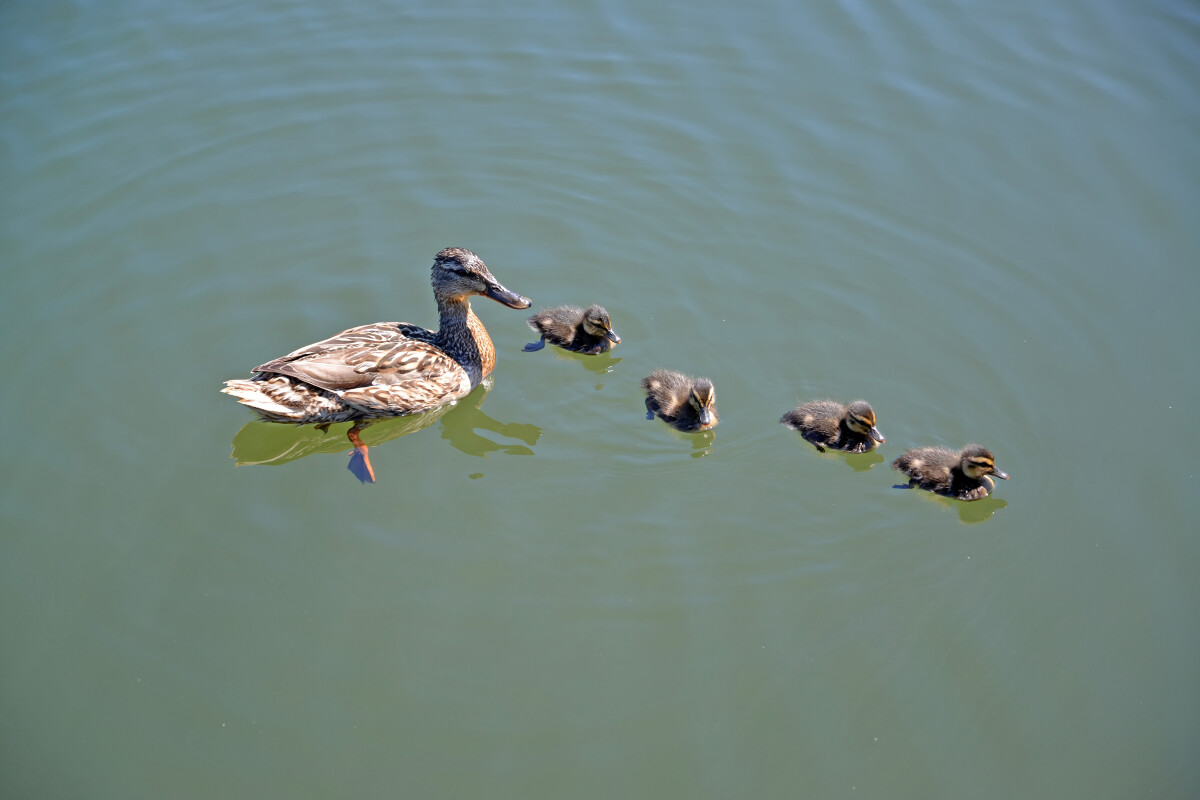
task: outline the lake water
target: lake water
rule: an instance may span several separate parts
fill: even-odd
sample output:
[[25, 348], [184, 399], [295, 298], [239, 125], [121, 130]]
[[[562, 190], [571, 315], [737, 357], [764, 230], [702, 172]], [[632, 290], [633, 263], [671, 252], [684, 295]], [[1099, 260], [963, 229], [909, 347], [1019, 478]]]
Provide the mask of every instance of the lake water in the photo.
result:
[[[1200, 11], [1192, 2], [700, 2], [158, 3], [14, 0], [0, 5], [0, 213], [5, 438], [0, 559], [0, 795], [17, 798], [484, 797], [557, 798], [1188, 798], [1200, 795], [1200, 505], [1195, 488], [1200, 177]], [[504, 285], [544, 305], [603, 303], [625, 342], [605, 357], [524, 351], [526, 314], [476, 300], [500, 355], [492, 382], [443, 414], [368, 428], [378, 484], [362, 486], [347, 469], [345, 431], [262, 424], [217, 389], [263, 361], [352, 325], [385, 319], [437, 325], [428, 279], [433, 253], [450, 244], [474, 249]], [[1012, 476], [988, 499], [968, 505], [903, 488], [889, 462], [910, 446], [980, 442]], [[776, 421], [799, 399], [869, 399], [888, 442], [868, 456], [821, 455]], [[722, 419], [712, 435], [688, 436], [646, 419], [638, 380], [659, 366], [713, 379]]]

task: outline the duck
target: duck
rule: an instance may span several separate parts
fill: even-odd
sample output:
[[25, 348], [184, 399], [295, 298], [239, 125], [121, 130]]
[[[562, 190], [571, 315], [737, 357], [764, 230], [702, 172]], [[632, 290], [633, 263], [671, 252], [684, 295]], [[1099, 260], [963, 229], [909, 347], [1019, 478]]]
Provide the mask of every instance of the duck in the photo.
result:
[[813, 400], [802, 404], [782, 416], [780, 422], [787, 427], [797, 431], [820, 452], [824, 453], [827, 447], [853, 453], [866, 453], [878, 445], [886, 440], [876, 426], [876, 416], [872, 408], [866, 401], [858, 400], [846, 405], [830, 400]]
[[528, 318], [527, 323], [532, 330], [542, 336], [539, 341], [525, 345], [524, 351], [529, 352], [541, 350], [547, 341], [563, 349], [588, 355], [594, 355], [609, 351], [616, 345], [621, 343], [621, 338], [614, 332], [608, 311], [598, 305], [592, 305], [584, 309], [572, 306], [561, 306], [540, 311]]
[[996, 468], [994, 455], [986, 448], [973, 443], [960, 451], [936, 447], [923, 447], [910, 449], [894, 460], [891, 466], [909, 476], [909, 484], [935, 493], [965, 501], [977, 500], [988, 496], [995, 486], [991, 476], [1008, 481], [1009, 475]]
[[[496, 350], [482, 322], [475, 314], [469, 302], [472, 296], [485, 296], [515, 310], [530, 308], [531, 300], [501, 285], [478, 255], [463, 247], [447, 247], [435, 255], [430, 278], [439, 315], [438, 331], [403, 322], [378, 322], [354, 327], [253, 368], [251, 378], [226, 380], [221, 391], [230, 395], [268, 421], [320, 425], [412, 414], [447, 405], [470, 393], [495, 368]], [[357, 424], [347, 434], [373, 479], [365, 446], [357, 435], [362, 426]]]
[[653, 419], [655, 415], [680, 431], [691, 432], [710, 430], [718, 424], [718, 419], [713, 382], [707, 378], [694, 378], [681, 373], [659, 368], [642, 380], [641, 384], [647, 395], [645, 402], [648, 411], [647, 419]]

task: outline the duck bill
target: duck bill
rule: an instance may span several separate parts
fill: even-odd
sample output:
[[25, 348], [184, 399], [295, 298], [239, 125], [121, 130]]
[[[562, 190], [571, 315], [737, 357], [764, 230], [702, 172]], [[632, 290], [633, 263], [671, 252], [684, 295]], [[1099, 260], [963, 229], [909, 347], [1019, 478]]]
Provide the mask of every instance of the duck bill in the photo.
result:
[[486, 296], [513, 309], [527, 309], [532, 305], [531, 300], [507, 289], [499, 283], [494, 283], [489, 285], [486, 292]]
[[883, 443], [886, 441], [884, 437], [879, 430], [875, 427], [871, 427], [868, 432], [869, 436], [878, 443]]
[[998, 469], [993, 468], [989, 474], [996, 477], [1001, 479], [1008, 480], [1010, 475]]
[[622, 340], [612, 329], [607, 330], [605, 334], [606, 338], [614, 344], [620, 344]]
[[698, 414], [701, 425], [706, 426], [710, 425], [712, 421], [712, 415], [710, 409], [701, 407], [698, 411]]

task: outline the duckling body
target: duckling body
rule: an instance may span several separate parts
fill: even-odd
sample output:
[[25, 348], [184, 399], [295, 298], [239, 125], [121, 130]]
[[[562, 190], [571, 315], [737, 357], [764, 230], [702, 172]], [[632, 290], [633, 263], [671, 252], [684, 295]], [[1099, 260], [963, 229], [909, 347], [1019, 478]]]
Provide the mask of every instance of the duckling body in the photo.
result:
[[910, 484], [935, 493], [965, 501], [977, 500], [988, 496], [995, 485], [990, 476], [1007, 480], [1010, 476], [996, 468], [993, 454], [983, 446], [969, 445], [961, 451], [934, 447], [915, 448], [904, 453], [892, 463], [893, 467], [909, 476]]
[[585, 309], [571, 306], [563, 306], [542, 310], [532, 316], [526, 321], [530, 328], [541, 335], [539, 342], [527, 344], [524, 349], [531, 352], [542, 349], [547, 341], [554, 345], [569, 351], [592, 355], [609, 351], [622, 340], [613, 330], [608, 312], [602, 306], [592, 305]]
[[886, 440], [877, 428], [875, 413], [869, 404], [860, 400], [844, 405], [831, 400], [815, 400], [804, 403], [783, 415], [780, 420], [782, 424], [799, 432], [804, 439], [814, 445], [819, 452], [824, 452], [827, 447], [853, 453], [865, 453]]
[[642, 380], [642, 386], [647, 395], [646, 404], [649, 419], [656, 415], [677, 429], [686, 432], [709, 430], [719, 424], [715, 399], [715, 390], [711, 381], [706, 378], [694, 378], [675, 371], [659, 369]]

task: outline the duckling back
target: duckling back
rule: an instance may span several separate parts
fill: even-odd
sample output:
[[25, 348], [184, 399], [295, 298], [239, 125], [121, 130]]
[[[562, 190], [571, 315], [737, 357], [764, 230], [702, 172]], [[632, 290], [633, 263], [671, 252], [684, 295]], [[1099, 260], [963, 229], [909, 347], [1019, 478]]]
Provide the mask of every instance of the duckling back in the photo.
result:
[[816, 444], [833, 446], [837, 439], [839, 425], [844, 407], [840, 404], [830, 400], [815, 400], [804, 403], [785, 413], [780, 419], [780, 423], [800, 433], [803, 438]]

